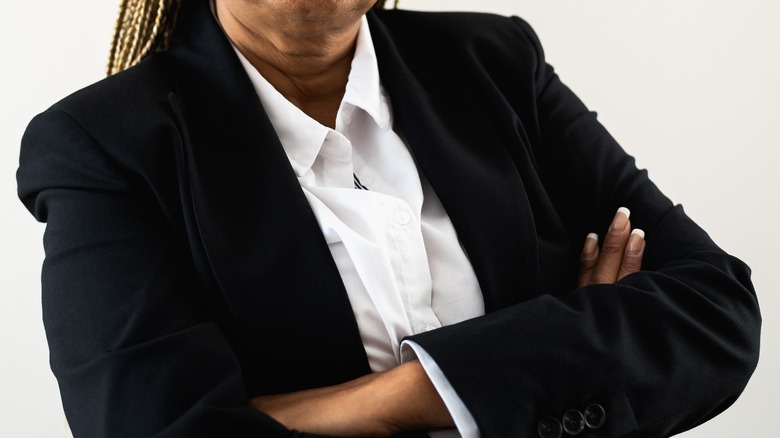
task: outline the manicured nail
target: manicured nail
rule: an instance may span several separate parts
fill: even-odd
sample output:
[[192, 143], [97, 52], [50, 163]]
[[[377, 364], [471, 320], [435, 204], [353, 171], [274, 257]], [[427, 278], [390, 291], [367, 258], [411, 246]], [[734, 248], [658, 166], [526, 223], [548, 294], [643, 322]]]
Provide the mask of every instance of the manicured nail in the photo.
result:
[[643, 248], [645, 235], [644, 231], [640, 229], [634, 229], [631, 234], [627, 247], [627, 251], [631, 254], [636, 255], [640, 254]]
[[625, 229], [629, 222], [630, 210], [624, 207], [618, 208], [618, 210], [613, 221], [612, 228], [615, 231], [621, 231]]
[[591, 257], [595, 256], [598, 246], [598, 235], [595, 233], [589, 233], [586, 238], [586, 241], [583, 248], [583, 256], [590, 258]]

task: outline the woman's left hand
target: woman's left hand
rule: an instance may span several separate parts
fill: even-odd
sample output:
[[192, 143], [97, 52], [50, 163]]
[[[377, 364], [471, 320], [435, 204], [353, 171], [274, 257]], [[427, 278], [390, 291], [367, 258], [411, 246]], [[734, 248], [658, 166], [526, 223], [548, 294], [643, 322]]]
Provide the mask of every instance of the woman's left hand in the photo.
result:
[[629, 218], [631, 212], [625, 208], [619, 208], [605, 236], [601, 250], [598, 244], [598, 236], [593, 233], [588, 236], [582, 250], [578, 283], [578, 287], [582, 287], [592, 284], [612, 284], [626, 276], [640, 270], [645, 248], [644, 231], [637, 229], [632, 230]]

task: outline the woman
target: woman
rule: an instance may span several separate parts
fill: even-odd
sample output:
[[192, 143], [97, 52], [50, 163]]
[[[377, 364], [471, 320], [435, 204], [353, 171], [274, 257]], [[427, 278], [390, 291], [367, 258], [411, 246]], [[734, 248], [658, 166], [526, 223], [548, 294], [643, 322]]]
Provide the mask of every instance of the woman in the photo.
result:
[[[123, 3], [110, 73], [143, 61], [63, 100], [32, 121], [24, 139], [18, 176], [20, 196], [37, 219], [48, 222], [43, 280], [44, 314], [54, 369], [74, 436], [292, 436], [298, 433], [361, 436], [456, 429], [464, 436], [558, 436], [588, 431], [601, 436], [666, 436], [694, 426], [733, 404], [756, 365], [760, 319], [747, 267], [718, 248], [682, 211], [663, 196], [546, 64], [534, 32], [522, 20], [475, 14], [434, 14], [373, 10], [372, 0], [185, 0], [180, 4]], [[607, 230], [600, 251], [593, 235], [592, 230]]]

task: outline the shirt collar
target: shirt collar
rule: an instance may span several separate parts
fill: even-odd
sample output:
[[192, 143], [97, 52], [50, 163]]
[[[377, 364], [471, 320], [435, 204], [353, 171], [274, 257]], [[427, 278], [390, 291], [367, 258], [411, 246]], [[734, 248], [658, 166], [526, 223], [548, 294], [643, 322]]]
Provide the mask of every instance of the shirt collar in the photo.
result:
[[370, 115], [377, 125], [384, 130], [390, 129], [392, 121], [389, 102], [381, 84], [377, 58], [367, 19], [364, 15], [362, 20], [348, 82], [340, 111], [344, 110], [345, 103], [363, 110]]
[[[279, 93], [234, 46], [235, 51], [249, 77], [274, 128], [297, 176], [301, 177], [309, 171], [318, 155], [327, 136], [332, 130], [308, 116]], [[362, 19], [344, 97], [337, 115], [337, 129], [343, 129], [345, 121], [353, 120], [348, 114], [353, 111], [362, 110], [383, 130], [388, 130], [392, 125], [392, 120], [389, 102], [381, 85], [376, 55], [367, 20], [365, 15]]]

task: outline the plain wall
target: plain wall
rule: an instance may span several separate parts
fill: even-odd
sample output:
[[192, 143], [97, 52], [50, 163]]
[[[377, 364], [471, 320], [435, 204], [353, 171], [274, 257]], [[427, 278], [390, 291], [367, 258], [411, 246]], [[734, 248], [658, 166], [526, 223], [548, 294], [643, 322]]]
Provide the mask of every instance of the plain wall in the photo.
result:
[[[780, 314], [780, 302], [773, 290], [780, 282], [780, 271], [777, 267], [780, 178], [776, 172], [780, 143], [780, 30], [780, 3], [775, 0], [658, 0], [651, 2], [620, 0], [483, 0], [403, 0], [400, 6], [411, 9], [488, 11], [523, 16], [534, 26], [559, 74], [599, 116], [612, 133], [671, 198], [683, 205], [723, 248], [746, 261], [752, 268], [764, 315], [762, 358], [757, 371], [742, 397], [727, 411], [684, 437], [772, 437], [776, 400], [780, 387], [775, 371], [780, 368], [777, 319]], [[37, 113], [74, 90], [101, 79], [119, 1], [67, 0], [8, 3], [0, 17], [0, 52], [3, 57], [0, 90], [0, 318], [0, 437], [59, 437], [64, 435], [64, 423], [56, 383], [48, 367], [48, 353], [41, 321], [39, 272], [42, 259], [41, 238], [43, 226], [36, 223], [16, 199], [14, 174], [18, 160], [19, 141], [27, 122]]]

